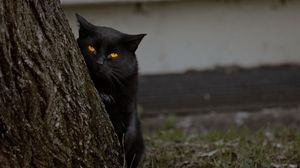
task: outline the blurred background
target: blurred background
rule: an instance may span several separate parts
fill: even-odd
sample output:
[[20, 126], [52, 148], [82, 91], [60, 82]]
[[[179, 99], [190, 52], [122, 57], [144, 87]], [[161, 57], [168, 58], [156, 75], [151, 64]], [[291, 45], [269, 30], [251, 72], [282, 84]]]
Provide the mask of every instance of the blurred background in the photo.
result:
[[168, 122], [179, 128], [192, 132], [208, 131], [214, 129], [225, 129], [230, 126], [248, 126], [252, 128], [271, 126], [279, 126], [300, 127], [300, 121], [300, 60], [300, 1], [294, 0], [61, 0], [62, 5], [76, 38], [78, 37], [78, 25], [74, 13], [78, 13], [95, 25], [108, 26], [129, 34], [148, 33], [137, 51], [141, 75], [139, 91], [139, 109], [141, 113], [144, 127], [146, 131], [156, 130]]

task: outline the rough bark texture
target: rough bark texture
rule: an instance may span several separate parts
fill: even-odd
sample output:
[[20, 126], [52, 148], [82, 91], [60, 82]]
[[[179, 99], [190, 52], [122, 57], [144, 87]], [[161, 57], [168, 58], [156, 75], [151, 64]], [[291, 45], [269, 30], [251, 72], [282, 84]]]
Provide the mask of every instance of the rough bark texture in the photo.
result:
[[89, 76], [73, 35], [58, 0], [0, 0], [0, 7], [0, 163], [1, 167], [110, 167], [121, 167], [123, 160], [120, 148], [107, 115], [104, 111], [99, 98]]

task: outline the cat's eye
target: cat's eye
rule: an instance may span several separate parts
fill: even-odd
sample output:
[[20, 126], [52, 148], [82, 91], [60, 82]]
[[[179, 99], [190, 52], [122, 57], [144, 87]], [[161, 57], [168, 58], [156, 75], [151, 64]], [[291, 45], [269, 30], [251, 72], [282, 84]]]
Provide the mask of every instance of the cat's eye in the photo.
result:
[[114, 59], [118, 57], [120, 55], [118, 53], [112, 52], [114, 53], [109, 54], [107, 58], [110, 59]]
[[96, 50], [93, 46], [89, 45], [88, 48], [89, 53], [94, 54], [96, 53]]

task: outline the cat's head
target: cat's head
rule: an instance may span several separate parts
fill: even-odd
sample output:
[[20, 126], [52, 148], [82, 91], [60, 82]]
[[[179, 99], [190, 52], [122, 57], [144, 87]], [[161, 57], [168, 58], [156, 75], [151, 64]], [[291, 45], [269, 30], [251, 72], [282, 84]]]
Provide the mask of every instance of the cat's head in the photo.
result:
[[113, 83], [117, 83], [121, 81], [125, 80], [133, 75], [137, 75], [138, 68], [137, 63], [135, 52], [137, 50], [138, 46], [145, 35], [146, 34], [129, 35], [108, 27], [96, 26], [90, 23], [80, 15], [76, 14], [77, 19], [79, 23], [79, 37], [77, 41], [85, 60], [92, 78], [96, 78], [100, 80], [104, 83], [107, 82], [108, 84]]

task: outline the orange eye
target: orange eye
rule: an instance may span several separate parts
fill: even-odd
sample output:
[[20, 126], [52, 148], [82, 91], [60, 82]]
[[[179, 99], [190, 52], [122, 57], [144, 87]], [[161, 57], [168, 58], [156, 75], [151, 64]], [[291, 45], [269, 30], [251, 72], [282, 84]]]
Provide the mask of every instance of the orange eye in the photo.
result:
[[90, 45], [88, 47], [88, 51], [91, 53], [95, 53], [96, 51], [96, 49]]
[[112, 58], [113, 59], [118, 57], [119, 55], [116, 53], [113, 53], [109, 54], [108, 58]]

